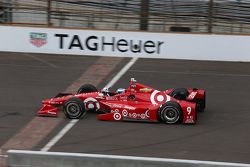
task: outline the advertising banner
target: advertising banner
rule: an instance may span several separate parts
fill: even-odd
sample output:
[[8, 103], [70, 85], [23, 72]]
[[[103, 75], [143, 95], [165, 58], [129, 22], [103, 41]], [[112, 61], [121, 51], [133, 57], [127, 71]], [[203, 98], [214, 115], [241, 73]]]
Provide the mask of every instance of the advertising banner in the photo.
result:
[[85, 30], [67, 29], [43, 28], [20, 27], [8, 26], [0, 26], [0, 51], [23, 52], [74, 55], [83, 55], [125, 57], [161, 58], [168, 59], [179, 59], [202, 60], [236, 61], [250, 61], [250, 36], [222, 35], [185, 34], [140, 32], [118, 31]]

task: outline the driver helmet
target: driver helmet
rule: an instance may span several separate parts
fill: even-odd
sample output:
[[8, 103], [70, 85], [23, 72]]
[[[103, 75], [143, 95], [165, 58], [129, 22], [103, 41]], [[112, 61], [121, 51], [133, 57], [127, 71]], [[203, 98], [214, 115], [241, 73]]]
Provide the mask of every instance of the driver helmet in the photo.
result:
[[105, 95], [108, 95], [109, 93], [109, 88], [105, 87], [100, 91]]
[[124, 88], [118, 88], [116, 91], [116, 93], [120, 94], [125, 92], [126, 89]]

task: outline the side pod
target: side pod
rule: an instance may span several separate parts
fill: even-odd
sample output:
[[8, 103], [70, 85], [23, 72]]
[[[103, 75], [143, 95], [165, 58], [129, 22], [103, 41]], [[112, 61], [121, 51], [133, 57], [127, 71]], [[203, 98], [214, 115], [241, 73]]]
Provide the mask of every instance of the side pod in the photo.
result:
[[97, 115], [97, 119], [104, 121], [118, 121], [122, 120], [122, 117], [120, 113], [116, 112], [112, 113], [101, 114]]

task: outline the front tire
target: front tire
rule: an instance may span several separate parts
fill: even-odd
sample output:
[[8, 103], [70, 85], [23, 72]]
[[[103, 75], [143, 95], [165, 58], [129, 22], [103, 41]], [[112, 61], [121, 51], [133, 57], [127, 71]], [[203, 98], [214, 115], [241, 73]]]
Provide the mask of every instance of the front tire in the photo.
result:
[[94, 85], [90, 84], [85, 84], [83, 85], [78, 89], [77, 94], [85, 93], [98, 92], [98, 90]]
[[162, 105], [162, 107], [160, 109], [160, 119], [167, 124], [175, 124], [181, 121], [182, 119], [182, 110], [179, 104], [175, 102], [171, 101], [169, 101]]
[[84, 104], [81, 99], [73, 97], [73, 98], [68, 99], [64, 104], [64, 105], [63, 109], [66, 117], [70, 119], [79, 119], [80, 117], [85, 115], [86, 113], [85, 107]]

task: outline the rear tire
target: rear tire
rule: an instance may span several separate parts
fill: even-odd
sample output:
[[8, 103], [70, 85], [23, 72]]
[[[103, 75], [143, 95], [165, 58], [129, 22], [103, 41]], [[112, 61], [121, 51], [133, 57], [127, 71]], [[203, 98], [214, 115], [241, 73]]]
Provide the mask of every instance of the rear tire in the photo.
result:
[[85, 84], [83, 85], [78, 89], [77, 94], [85, 93], [98, 92], [98, 90], [94, 85], [90, 84]]
[[160, 117], [161, 121], [162, 121], [167, 124], [175, 124], [181, 121], [182, 119], [182, 110], [180, 106], [177, 102], [169, 101], [162, 105], [162, 107], [160, 109]]
[[79, 119], [80, 117], [85, 115], [86, 113], [85, 107], [84, 104], [81, 99], [73, 97], [73, 98], [68, 99], [64, 104], [63, 109], [66, 117], [70, 119]]
[[205, 92], [204, 97], [203, 99], [195, 99], [194, 101], [196, 104], [196, 110], [199, 112], [205, 111], [204, 110], [206, 106], [206, 94]]
[[185, 88], [175, 88], [169, 95], [178, 100], [186, 100], [187, 96], [188, 98], [189, 93], [187, 89]]

